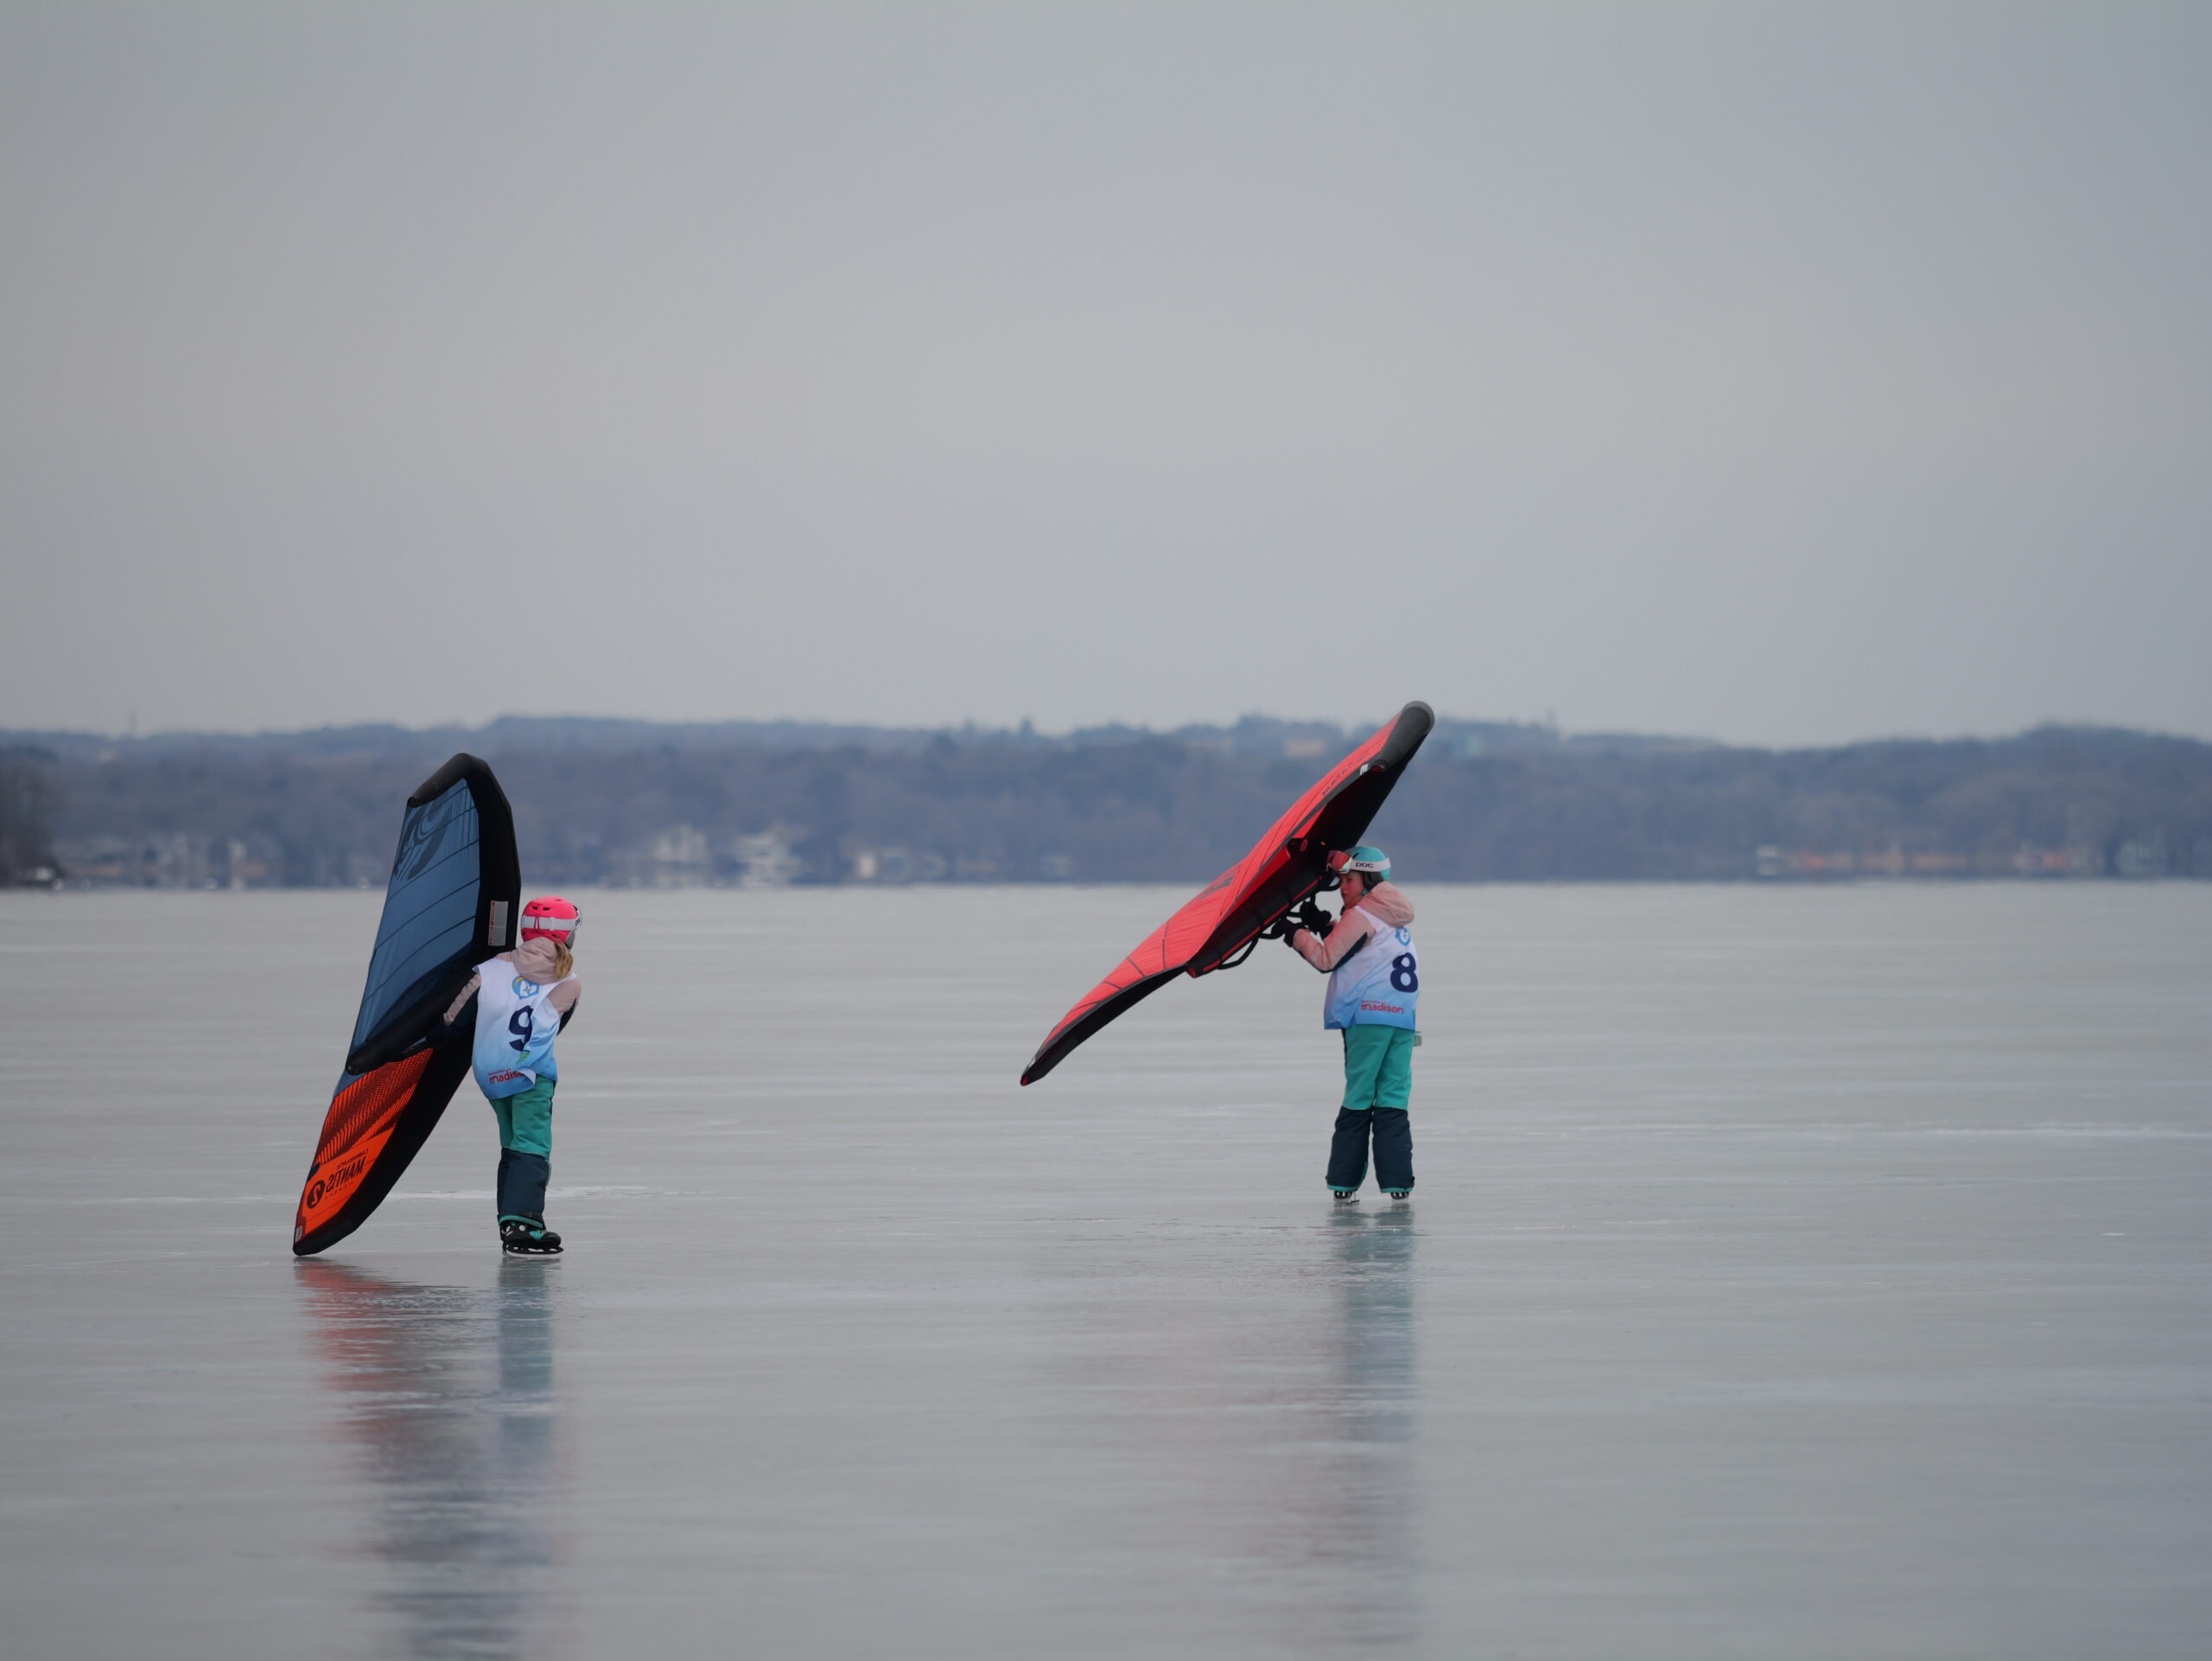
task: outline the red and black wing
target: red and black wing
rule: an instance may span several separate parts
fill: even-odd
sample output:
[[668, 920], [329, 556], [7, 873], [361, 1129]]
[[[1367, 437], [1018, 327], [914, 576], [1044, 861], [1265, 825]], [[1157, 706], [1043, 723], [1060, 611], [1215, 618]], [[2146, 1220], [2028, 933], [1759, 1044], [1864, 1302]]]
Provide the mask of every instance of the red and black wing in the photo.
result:
[[1434, 722], [1430, 706], [1417, 701], [1340, 761], [1297, 799], [1243, 857], [1201, 890], [1134, 950], [1052, 1029], [1020, 1077], [1024, 1085], [1045, 1076], [1072, 1049], [1177, 975], [1201, 976], [1219, 967], [1325, 882], [1327, 853], [1357, 844]]

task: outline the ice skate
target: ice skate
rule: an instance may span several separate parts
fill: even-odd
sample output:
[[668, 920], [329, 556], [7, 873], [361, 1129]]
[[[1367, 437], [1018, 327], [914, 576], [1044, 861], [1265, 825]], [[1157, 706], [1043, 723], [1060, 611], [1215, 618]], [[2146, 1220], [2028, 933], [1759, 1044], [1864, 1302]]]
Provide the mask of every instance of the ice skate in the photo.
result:
[[522, 1219], [510, 1219], [501, 1222], [499, 1232], [503, 1251], [512, 1255], [550, 1255], [560, 1253], [563, 1249], [559, 1234], [544, 1228], [542, 1224]]

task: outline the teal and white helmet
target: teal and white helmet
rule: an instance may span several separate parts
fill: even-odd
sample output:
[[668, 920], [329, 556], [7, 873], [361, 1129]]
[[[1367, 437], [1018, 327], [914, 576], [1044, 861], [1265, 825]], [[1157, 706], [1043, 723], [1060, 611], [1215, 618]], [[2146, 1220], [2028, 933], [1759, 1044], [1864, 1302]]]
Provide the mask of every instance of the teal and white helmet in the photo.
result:
[[1389, 880], [1391, 872], [1389, 858], [1383, 850], [1372, 845], [1362, 844], [1331, 856], [1329, 862], [1332, 869], [1339, 878], [1348, 875], [1359, 875], [1369, 887]]

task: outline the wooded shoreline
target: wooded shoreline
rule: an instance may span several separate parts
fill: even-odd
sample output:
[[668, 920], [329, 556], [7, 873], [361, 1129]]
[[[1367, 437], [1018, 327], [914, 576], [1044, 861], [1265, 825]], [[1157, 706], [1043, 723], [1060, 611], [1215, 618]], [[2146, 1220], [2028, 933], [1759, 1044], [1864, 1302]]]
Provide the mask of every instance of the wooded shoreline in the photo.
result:
[[[681, 727], [606, 721], [505, 721], [472, 730], [373, 728], [243, 736], [179, 735], [125, 741], [88, 735], [0, 734], [0, 868], [13, 880], [162, 887], [381, 886], [401, 801], [430, 769], [459, 748], [486, 756], [509, 792], [532, 881], [666, 886], [938, 881], [1202, 881], [1237, 855], [1280, 807], [1363, 734], [1321, 723], [1251, 719], [1234, 726], [1154, 732], [1116, 728], [1059, 736], [969, 728], [938, 732], [766, 722]], [[1445, 721], [1374, 827], [1408, 875], [1448, 881], [1734, 880], [1888, 877], [2212, 877], [2212, 743], [2119, 729], [2048, 727], [1999, 740], [1894, 740], [1783, 752], [1635, 735], [1563, 735], [1545, 726]]]

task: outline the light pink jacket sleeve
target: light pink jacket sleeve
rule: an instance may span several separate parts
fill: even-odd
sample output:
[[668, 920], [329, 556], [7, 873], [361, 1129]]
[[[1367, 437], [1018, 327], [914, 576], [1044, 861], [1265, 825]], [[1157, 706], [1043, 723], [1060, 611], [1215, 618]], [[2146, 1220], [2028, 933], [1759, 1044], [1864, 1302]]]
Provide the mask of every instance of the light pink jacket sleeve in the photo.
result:
[[[553, 989], [547, 1001], [550, 1007], [565, 1016], [577, 1003], [581, 991], [581, 978], [573, 975]], [[448, 1026], [459, 1018], [468, 1001], [480, 989], [480, 977], [473, 975], [449, 1007], [442, 1020]], [[517, 961], [517, 952], [512, 951], [498, 954], [503, 961]], [[550, 971], [550, 960], [540, 970], [540, 973]]]
[[480, 983], [480, 975], [473, 973], [443, 1016], [444, 1024], [449, 1026], [457, 1020], [466, 1007], [469, 999], [477, 994]]
[[1325, 940], [1303, 929], [1294, 932], [1290, 943], [1318, 971], [1331, 971], [1380, 927], [1395, 928], [1410, 926], [1414, 912], [1402, 893], [1393, 883], [1380, 883], [1340, 917]]

